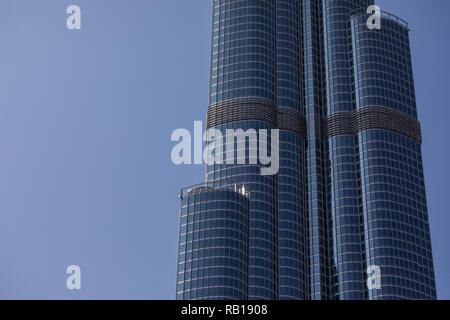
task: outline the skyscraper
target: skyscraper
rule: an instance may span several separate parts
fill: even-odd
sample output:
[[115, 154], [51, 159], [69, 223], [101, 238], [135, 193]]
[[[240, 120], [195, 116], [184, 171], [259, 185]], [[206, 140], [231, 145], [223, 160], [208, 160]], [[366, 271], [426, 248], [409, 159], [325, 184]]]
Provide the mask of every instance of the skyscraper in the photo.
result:
[[[436, 295], [421, 151], [421, 130], [417, 115], [410, 49], [408, 23], [393, 15], [381, 12], [381, 29], [368, 27], [368, 7], [375, 4], [369, 0], [213, 0], [213, 15], [210, 96], [206, 126], [229, 135], [227, 130], [279, 130], [279, 139], [269, 138], [268, 144], [278, 143], [279, 170], [276, 175], [260, 175], [262, 164], [248, 162], [252, 141], [260, 148], [261, 141], [255, 141], [251, 134], [247, 134], [245, 163], [237, 161], [239, 156], [233, 153], [234, 162], [207, 164], [207, 182], [220, 186], [228, 180], [250, 191], [246, 196], [234, 190], [239, 199], [229, 194], [221, 200], [226, 204], [220, 217], [213, 204], [202, 212], [221, 223], [226, 215], [230, 217], [224, 231], [230, 241], [212, 244], [205, 236], [204, 226], [196, 227], [195, 220], [189, 220], [185, 202], [193, 196], [182, 194], [177, 291], [177, 299], [435, 299]], [[231, 225], [238, 222], [249, 227], [240, 229], [239, 238], [247, 247], [233, 247]], [[229, 145], [240, 147], [233, 137], [214, 151], [225, 154]], [[193, 194], [206, 199], [215, 189], [194, 189]], [[374, 286], [370, 285], [373, 270], [378, 277]], [[241, 204], [248, 199], [248, 210]], [[194, 203], [193, 212], [199, 212]]]

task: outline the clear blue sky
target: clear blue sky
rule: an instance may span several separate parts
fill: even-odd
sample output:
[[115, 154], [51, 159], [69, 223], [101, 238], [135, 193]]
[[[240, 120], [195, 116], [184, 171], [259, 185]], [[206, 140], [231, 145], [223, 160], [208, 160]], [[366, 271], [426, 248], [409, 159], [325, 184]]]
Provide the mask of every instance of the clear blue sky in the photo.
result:
[[[69, 0], [1, 0], [0, 8], [0, 298], [53, 298], [72, 299], [109, 298], [170, 299], [174, 297], [176, 261], [179, 188], [203, 180], [204, 166], [174, 166], [170, 160], [172, 130], [179, 128], [193, 128], [193, 120], [204, 120], [207, 105], [211, 11], [211, 1], [207, 0]], [[384, 10], [392, 12], [409, 21], [420, 120], [423, 124], [425, 170], [439, 298], [450, 298], [450, 254], [449, 249], [450, 159], [448, 121], [450, 114], [448, 94], [450, 7], [449, 0], [385, 0], [377, 2]], [[82, 271], [82, 291], [68, 291], [65, 286], [67, 265], [78, 264]], [[82, 31], [66, 30], [66, 8], [73, 3], [82, 8]]]

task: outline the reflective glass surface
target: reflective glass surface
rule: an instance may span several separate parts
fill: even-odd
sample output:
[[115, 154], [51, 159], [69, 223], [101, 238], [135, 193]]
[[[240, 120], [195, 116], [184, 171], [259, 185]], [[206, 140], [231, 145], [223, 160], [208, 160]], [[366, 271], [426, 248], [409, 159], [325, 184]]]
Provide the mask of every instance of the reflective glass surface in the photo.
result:
[[234, 299], [242, 300], [247, 299], [248, 223], [249, 202], [247, 197], [237, 192], [226, 190], [206, 190], [191, 193], [181, 199], [178, 261], [177, 278], [177, 300], [191, 300]]

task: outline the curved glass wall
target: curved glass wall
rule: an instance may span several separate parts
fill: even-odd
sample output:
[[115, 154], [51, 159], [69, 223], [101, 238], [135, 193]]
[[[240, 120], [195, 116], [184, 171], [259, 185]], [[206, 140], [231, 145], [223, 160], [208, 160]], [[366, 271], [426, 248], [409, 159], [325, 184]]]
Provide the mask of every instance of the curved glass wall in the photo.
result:
[[[355, 137], [351, 135], [338, 135], [328, 139], [325, 146], [327, 153], [327, 173], [329, 178], [327, 186], [327, 202], [329, 214], [328, 226], [330, 239], [329, 246], [330, 298], [335, 299], [365, 299], [365, 286], [363, 268], [363, 263], [358, 195], [357, 154]], [[358, 10], [366, 11], [369, 6], [373, 4], [373, 0], [323, 0], [324, 52], [326, 91], [326, 115], [344, 112], [350, 112], [354, 110], [353, 98], [352, 75], [351, 46], [349, 22], [351, 12]]]
[[[280, 130], [280, 164], [277, 180], [278, 202], [278, 289], [279, 299], [305, 299], [307, 295], [307, 288], [306, 267], [307, 263], [306, 236], [306, 173], [304, 169], [305, 153], [305, 138], [298, 133], [288, 130]], [[302, 96], [301, 83], [301, 5], [301, 0], [277, 0], [277, 108], [287, 108], [304, 115]]]
[[[365, 247], [365, 258], [367, 266], [377, 266], [381, 270], [381, 287], [368, 289], [369, 299], [436, 299], [435, 285], [423, 170], [420, 137], [408, 136], [394, 132], [397, 128], [390, 130], [372, 129], [358, 132], [359, 164], [360, 168]], [[384, 14], [380, 30], [368, 30], [366, 23], [368, 16], [362, 13], [351, 18], [352, 44], [354, 49], [353, 62], [356, 99], [356, 109], [362, 109], [374, 106], [396, 110], [409, 116], [413, 122], [417, 117], [410, 49], [409, 44], [409, 31], [406, 23], [395, 17]], [[406, 126], [405, 122], [397, 126]]]
[[283, 108], [289, 108], [303, 113], [301, 94], [301, 32], [300, 27], [301, 21], [300, 17], [301, 1], [297, 0], [278, 0], [276, 4], [277, 6], [277, 20], [276, 24], [277, 46], [277, 106]]
[[322, 46], [323, 40], [322, 25], [322, 0], [302, 0], [302, 10], [303, 74], [303, 85], [305, 114], [307, 126], [306, 168], [307, 176], [307, 208], [308, 230], [308, 289], [310, 298], [314, 300], [327, 299], [329, 296], [328, 292], [329, 282], [327, 263], [328, 258], [326, 224], [327, 224], [324, 187], [325, 179], [323, 150], [320, 133], [321, 121], [323, 113], [323, 94], [322, 90], [323, 74], [323, 62]]
[[[250, 203], [249, 228], [249, 299], [277, 299], [277, 257], [276, 180], [276, 175], [261, 176], [261, 164], [250, 164], [249, 155], [250, 145], [255, 141], [251, 138], [246, 138], [245, 147], [245, 164], [238, 164], [238, 152], [240, 148], [237, 139], [226, 139], [231, 135], [227, 130], [241, 129], [245, 131], [253, 129], [257, 132], [262, 129], [270, 133], [271, 125], [261, 121], [249, 121], [232, 122], [214, 127], [223, 134], [223, 148], [216, 147], [215, 157], [221, 158], [221, 149], [224, 161], [226, 158], [227, 142], [234, 145], [234, 164], [229, 164], [225, 161], [221, 164], [217, 163], [209, 165], [207, 171], [208, 181], [219, 180], [231, 180], [243, 184], [252, 191]], [[271, 142], [269, 137], [267, 150], [271, 150]], [[261, 145], [256, 140], [258, 150]]]
[[361, 222], [359, 210], [358, 191], [358, 170], [354, 135], [339, 135], [328, 139], [328, 155], [330, 159], [329, 170], [329, 201], [331, 216], [330, 228], [332, 231], [332, 236], [330, 253], [331, 263], [330, 270], [332, 273], [331, 294], [333, 299], [347, 300], [364, 299], [365, 295], [365, 282], [361, 238]]
[[275, 2], [271, 0], [213, 0], [213, 22], [211, 68], [210, 105], [226, 100], [247, 97], [259, 97], [275, 103], [275, 71], [276, 63], [275, 40], [275, 23], [276, 19]]
[[324, 54], [326, 90], [327, 114], [346, 111], [353, 111], [352, 86], [351, 60], [349, 58], [351, 55], [351, 49], [349, 23], [350, 14], [356, 10], [361, 10], [366, 11], [369, 6], [373, 4], [374, 0], [322, 0], [323, 8]]
[[249, 195], [242, 186], [232, 185], [225, 187], [217, 186], [213, 183], [195, 187], [181, 195], [181, 203], [177, 281], [177, 300], [208, 300], [221, 299], [244, 300], [248, 298], [248, 271], [248, 233]]
[[409, 30], [406, 22], [392, 18], [383, 17], [380, 30], [369, 30], [366, 25], [368, 14], [354, 15], [351, 20], [353, 55], [353, 65], [354, 73], [356, 108], [362, 108], [368, 106], [384, 106], [402, 112], [416, 119], [417, 114], [409, 38]]
[[[255, 108], [260, 110], [265, 107], [258, 102], [272, 105], [272, 109], [276, 111], [276, 2], [271, 0], [213, 0], [213, 23], [210, 96], [210, 105], [224, 104], [226, 113], [230, 114], [229, 104], [238, 104], [247, 108]], [[250, 202], [249, 265], [249, 299], [277, 299], [277, 239], [276, 176], [264, 176], [260, 174], [261, 164], [237, 164], [237, 154], [233, 164], [216, 164], [207, 167], [208, 180], [226, 179], [242, 183], [252, 189], [252, 197]], [[223, 120], [214, 128], [221, 131], [225, 138], [227, 129], [258, 130], [267, 128], [268, 132], [276, 127], [272, 121], [254, 120]], [[246, 101], [252, 100], [250, 107]], [[224, 143], [224, 152], [227, 144]]]
[[307, 250], [306, 191], [306, 187], [305, 183], [306, 173], [304, 169], [304, 154], [305, 146], [304, 139], [300, 135], [290, 131], [284, 130], [280, 132], [280, 167], [277, 179], [278, 187], [278, 263], [279, 299], [307, 299], [307, 280], [306, 276], [307, 256]]

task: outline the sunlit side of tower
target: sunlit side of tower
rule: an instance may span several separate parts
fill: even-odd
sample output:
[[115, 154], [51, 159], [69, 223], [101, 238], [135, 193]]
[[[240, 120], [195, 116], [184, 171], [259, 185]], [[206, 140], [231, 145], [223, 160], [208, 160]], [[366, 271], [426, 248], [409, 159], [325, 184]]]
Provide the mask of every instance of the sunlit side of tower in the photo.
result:
[[[418, 120], [410, 50], [408, 23], [384, 11], [381, 15], [381, 29], [369, 29], [367, 8], [375, 3], [370, 0], [213, 0], [213, 13], [210, 92], [207, 122], [208, 129], [218, 129], [226, 136], [226, 129], [261, 130], [279, 129], [279, 169], [276, 175], [261, 175], [261, 164], [249, 164], [249, 147], [260, 144], [248, 133], [246, 141], [245, 164], [238, 164], [238, 153], [234, 154], [234, 163], [208, 163], [206, 179], [214, 188], [196, 188], [182, 196], [177, 291], [177, 299], [289, 299], [340, 300], [365, 299], [436, 299], [436, 292], [421, 150], [421, 127]], [[222, 244], [207, 241], [205, 225], [195, 223], [208, 220], [208, 226], [225, 224]], [[220, 191], [224, 183], [239, 185], [250, 191], [248, 197], [236, 190]], [[368, 285], [368, 270], [380, 270], [379, 286]], [[221, 208], [211, 205], [211, 199], [220, 199]], [[215, 153], [225, 155], [227, 148], [226, 143]], [[233, 139], [226, 141], [236, 148], [240, 145]], [[231, 241], [238, 235], [239, 243]]]

